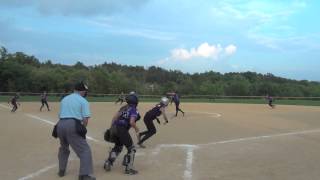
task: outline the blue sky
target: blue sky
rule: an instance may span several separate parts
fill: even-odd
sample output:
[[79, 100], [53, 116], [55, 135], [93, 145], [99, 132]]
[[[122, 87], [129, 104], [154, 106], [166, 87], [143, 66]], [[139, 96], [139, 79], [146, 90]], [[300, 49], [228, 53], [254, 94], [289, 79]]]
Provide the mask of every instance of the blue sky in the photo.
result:
[[154, 65], [169, 69], [177, 69], [188, 73], [203, 72], [211, 70], [223, 73], [228, 72], [234, 72], [253, 71], [261, 73], [272, 73], [278, 76], [300, 80], [304, 79], [320, 81], [320, 24], [318, 19], [320, 15], [320, 1], [312, 0], [257, 0], [253, 1], [233, 0], [199, 0], [195, 1], [189, 0], [50, 0], [30, 0], [26, 1], [14, 0], [0, 0], [0, 45], [5, 47], [11, 52], [21, 51], [37, 57], [42, 61], [50, 59], [55, 63], [70, 64], [80, 61], [87, 65], [99, 64], [105, 62], [114, 62], [122, 64], [137, 65], [148, 67]]

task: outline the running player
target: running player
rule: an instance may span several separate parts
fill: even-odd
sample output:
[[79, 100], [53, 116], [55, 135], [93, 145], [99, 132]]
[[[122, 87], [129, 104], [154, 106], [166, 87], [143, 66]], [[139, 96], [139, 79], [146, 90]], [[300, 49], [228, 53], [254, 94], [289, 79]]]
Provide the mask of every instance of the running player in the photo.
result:
[[268, 100], [268, 104], [271, 108], [275, 108], [275, 105], [273, 103], [274, 99], [273, 101], [273, 97], [267, 94], [266, 99]]
[[8, 105], [9, 104], [11, 103], [13, 107], [11, 111], [11, 112], [15, 112], [18, 108], [18, 104], [20, 107], [20, 103], [18, 101], [19, 97], [20, 98], [18, 93], [17, 93], [10, 99], [12, 100], [8, 101]]
[[173, 93], [173, 100], [175, 104], [176, 108], [176, 112], [175, 116], [177, 116], [178, 112], [178, 111], [182, 112], [182, 113], [184, 117], [185, 112], [181, 110], [179, 106], [180, 104], [180, 94], [179, 96], [178, 91], [175, 91], [174, 95]]
[[137, 110], [138, 101], [138, 97], [134, 94], [129, 94], [126, 98], [127, 105], [121, 107], [119, 111], [115, 115], [113, 118], [111, 127], [110, 129], [112, 138], [115, 145], [112, 149], [107, 160], [106, 160], [104, 164], [104, 168], [106, 171], [110, 171], [113, 164], [117, 157], [121, 152], [124, 146], [126, 147], [127, 153], [124, 157], [122, 165], [127, 167], [125, 169], [125, 174], [133, 175], [138, 173], [138, 171], [133, 169], [134, 158], [136, 150], [133, 144], [133, 141], [129, 133], [129, 130], [131, 127], [134, 128], [138, 139], [139, 134], [139, 130], [136, 125], [136, 121], [140, 119], [140, 116]]
[[162, 97], [160, 103], [158, 104], [146, 113], [144, 117], [144, 122], [147, 128], [147, 130], [143, 132], [139, 133], [139, 139], [138, 143], [137, 143], [139, 147], [144, 148], [143, 142], [145, 141], [156, 133], [156, 129], [154, 124], [153, 121], [154, 120], [156, 119], [159, 124], [160, 124], [158, 117], [159, 116], [162, 114], [165, 121], [164, 124], [168, 123], [168, 119], [165, 112], [165, 109], [169, 103], [169, 99], [165, 97]]
[[47, 94], [45, 90], [42, 95], [41, 93], [41, 102], [42, 104], [40, 108], [40, 111], [42, 111], [42, 109], [44, 106], [45, 104], [46, 106], [48, 111], [50, 111], [50, 110], [47, 100]]
[[172, 105], [173, 99], [173, 95], [171, 95], [175, 93], [167, 93], [166, 97], [170, 100], [169, 101], [170, 105]]
[[125, 97], [123, 92], [122, 91], [118, 98], [116, 102], [115, 103], [116, 105], [119, 101], [120, 102], [120, 106], [125, 100]]

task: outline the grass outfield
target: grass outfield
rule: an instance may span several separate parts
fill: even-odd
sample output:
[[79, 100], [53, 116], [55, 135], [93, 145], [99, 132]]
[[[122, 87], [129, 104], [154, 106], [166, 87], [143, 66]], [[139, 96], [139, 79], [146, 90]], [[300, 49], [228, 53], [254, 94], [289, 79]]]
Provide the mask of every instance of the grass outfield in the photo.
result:
[[[216, 99], [194, 98], [183, 98], [182, 97], [181, 102], [206, 103], [232, 103], [253, 104], [265, 104], [268, 102], [264, 99], [230, 99], [232, 98], [226, 99], [222, 98]], [[276, 99], [273, 104], [280, 105], [296, 105], [315, 106], [320, 106], [320, 100], [316, 100], [296, 99]], [[91, 102], [114, 102], [117, 100], [117, 96], [92, 97], [90, 95], [87, 99]], [[40, 97], [36, 96], [21, 96], [20, 101], [23, 102], [31, 102], [40, 101]], [[147, 102], [156, 102], [160, 99], [158, 98], [152, 98], [140, 97], [140, 101]], [[56, 96], [48, 96], [48, 101], [51, 102], [56, 102], [60, 100], [60, 97]], [[0, 102], [6, 102], [13, 96], [0, 96]]]

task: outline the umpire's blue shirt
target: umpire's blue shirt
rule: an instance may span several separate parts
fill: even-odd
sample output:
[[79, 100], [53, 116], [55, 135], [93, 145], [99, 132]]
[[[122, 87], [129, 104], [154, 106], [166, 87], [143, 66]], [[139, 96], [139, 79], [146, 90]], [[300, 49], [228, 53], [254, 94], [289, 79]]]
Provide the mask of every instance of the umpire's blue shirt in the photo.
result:
[[88, 101], [79, 94], [77, 93], [73, 93], [63, 98], [62, 102], [61, 100], [59, 119], [66, 118], [74, 118], [79, 120], [83, 120], [83, 118], [91, 117], [89, 116], [91, 115]]

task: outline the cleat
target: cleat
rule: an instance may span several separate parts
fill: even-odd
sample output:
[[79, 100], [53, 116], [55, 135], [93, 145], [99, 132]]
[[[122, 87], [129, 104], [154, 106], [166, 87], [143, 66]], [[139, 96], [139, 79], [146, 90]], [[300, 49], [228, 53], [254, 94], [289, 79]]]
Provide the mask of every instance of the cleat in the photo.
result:
[[133, 169], [126, 169], [125, 172], [125, 174], [132, 175], [138, 174], [138, 171]]
[[108, 172], [109, 171], [111, 171], [111, 167], [112, 165], [108, 160], [104, 163], [104, 167], [103, 165], [104, 170]]
[[79, 178], [79, 180], [96, 180], [96, 178], [92, 176], [88, 175], [80, 175]]
[[139, 148], [144, 148], [142, 149], [146, 148], [146, 146], [142, 144], [138, 144]]
[[59, 170], [58, 175], [60, 177], [66, 176], [65, 175], [65, 170]]

